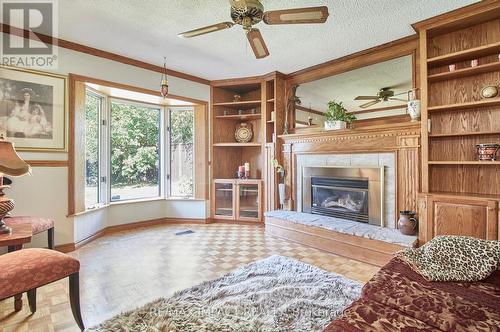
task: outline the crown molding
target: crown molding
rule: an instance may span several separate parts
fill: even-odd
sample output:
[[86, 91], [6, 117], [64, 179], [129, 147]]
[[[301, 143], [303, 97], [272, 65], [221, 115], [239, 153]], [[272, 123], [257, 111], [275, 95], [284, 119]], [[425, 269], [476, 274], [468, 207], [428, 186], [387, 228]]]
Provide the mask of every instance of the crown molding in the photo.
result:
[[[114, 53], [76, 43], [62, 39], [55, 38], [47, 35], [40, 34], [10, 26], [10, 25], [2, 23], [1, 28], [1, 32], [17, 36], [34, 40], [40, 40], [43, 42], [74, 51], [114, 61], [152, 71], [160, 73], [164, 71], [163, 67], [138, 60]], [[210, 85], [210, 80], [177, 71], [171, 69], [167, 69], [167, 74], [171, 76], [187, 80], [206, 85]]]

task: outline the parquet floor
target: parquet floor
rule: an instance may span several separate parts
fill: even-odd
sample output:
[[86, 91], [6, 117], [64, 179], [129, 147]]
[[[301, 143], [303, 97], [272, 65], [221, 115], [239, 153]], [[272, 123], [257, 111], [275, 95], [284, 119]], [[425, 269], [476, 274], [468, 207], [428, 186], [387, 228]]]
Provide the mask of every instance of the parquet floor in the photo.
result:
[[[365, 283], [379, 268], [266, 235], [263, 227], [248, 225], [220, 224], [207, 225], [163, 225], [121, 232], [105, 236], [90, 243], [70, 254], [81, 261], [81, 269], [80, 278], [82, 313], [86, 326], [90, 327], [123, 311], [131, 310], [160, 297], [167, 297], [177, 291], [220, 276], [244, 264], [276, 254], [292, 257], [299, 260]], [[17, 313], [13, 313], [13, 299], [0, 302], [0, 331], [78, 331], [69, 307], [67, 279], [43, 287], [38, 290], [38, 310], [34, 315], [30, 315], [26, 297], [23, 295], [23, 310]], [[175, 236], [176, 232], [187, 229], [194, 230], [193, 234]]]

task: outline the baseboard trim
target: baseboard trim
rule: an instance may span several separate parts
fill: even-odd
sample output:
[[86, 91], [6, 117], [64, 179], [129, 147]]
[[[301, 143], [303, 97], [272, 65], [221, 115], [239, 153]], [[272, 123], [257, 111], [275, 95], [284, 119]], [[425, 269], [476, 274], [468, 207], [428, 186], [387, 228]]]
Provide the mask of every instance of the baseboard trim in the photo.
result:
[[56, 250], [63, 253], [68, 253], [74, 251], [76, 248], [74, 243], [66, 243], [68, 244], [64, 244], [55, 246], [55, 250]]
[[211, 219], [197, 219], [175, 218], [157, 218], [159, 219], [154, 219], [136, 222], [120, 225], [109, 226], [77, 242], [58, 245], [55, 248], [56, 250], [64, 253], [68, 253], [80, 248], [85, 245], [105, 235], [111, 234], [123, 231], [135, 229], [140, 228], [144, 228], [151, 227], [163, 224], [206, 224], [211, 223]]

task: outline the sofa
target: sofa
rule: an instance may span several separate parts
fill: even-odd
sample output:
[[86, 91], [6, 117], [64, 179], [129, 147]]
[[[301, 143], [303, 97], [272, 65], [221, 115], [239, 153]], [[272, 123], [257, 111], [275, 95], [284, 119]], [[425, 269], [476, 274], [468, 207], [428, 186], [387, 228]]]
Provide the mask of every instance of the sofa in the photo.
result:
[[398, 258], [394, 258], [383, 267], [362, 289], [361, 298], [354, 302], [336, 319], [330, 323], [324, 331], [332, 332], [405, 331], [500, 331], [500, 270], [495, 271], [487, 278], [479, 282], [429, 282], [416, 272], [406, 263]]

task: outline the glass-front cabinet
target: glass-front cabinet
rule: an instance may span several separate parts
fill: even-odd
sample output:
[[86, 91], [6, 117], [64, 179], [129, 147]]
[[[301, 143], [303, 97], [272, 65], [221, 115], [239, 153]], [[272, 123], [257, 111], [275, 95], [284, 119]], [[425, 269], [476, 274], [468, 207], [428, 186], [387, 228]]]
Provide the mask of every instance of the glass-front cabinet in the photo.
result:
[[213, 188], [213, 196], [215, 200], [213, 212], [213, 219], [228, 219], [246, 221], [261, 221], [262, 209], [261, 180], [215, 180]]
[[214, 184], [214, 194], [215, 202], [214, 217], [221, 219], [234, 219], [236, 215], [235, 210], [235, 197], [234, 193], [235, 189], [235, 184], [233, 180], [217, 180]]
[[237, 207], [237, 220], [259, 220], [260, 218], [261, 206], [260, 181], [248, 180], [244, 182], [239, 182], [237, 185], [238, 194]]

